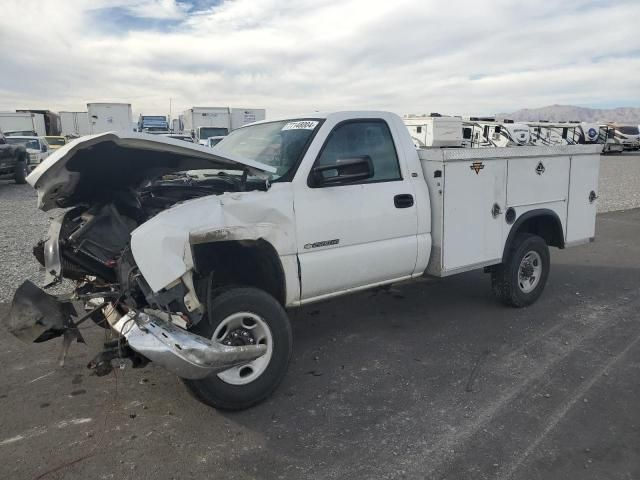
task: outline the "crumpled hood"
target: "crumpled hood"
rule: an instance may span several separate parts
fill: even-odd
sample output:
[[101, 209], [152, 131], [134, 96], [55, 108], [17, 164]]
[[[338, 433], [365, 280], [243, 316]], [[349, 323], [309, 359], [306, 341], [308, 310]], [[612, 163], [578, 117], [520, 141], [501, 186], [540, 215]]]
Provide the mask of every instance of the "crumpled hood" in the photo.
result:
[[112, 198], [114, 191], [135, 188], [146, 180], [168, 173], [187, 170], [208, 169], [241, 169], [247, 167], [252, 175], [267, 175], [277, 170], [273, 167], [251, 160], [217, 155], [212, 149], [175, 139], [144, 134], [124, 132], [109, 132], [80, 138], [60, 148], [44, 160], [27, 178], [27, 182], [38, 191], [38, 207], [45, 211], [54, 208], [64, 208], [83, 203]]

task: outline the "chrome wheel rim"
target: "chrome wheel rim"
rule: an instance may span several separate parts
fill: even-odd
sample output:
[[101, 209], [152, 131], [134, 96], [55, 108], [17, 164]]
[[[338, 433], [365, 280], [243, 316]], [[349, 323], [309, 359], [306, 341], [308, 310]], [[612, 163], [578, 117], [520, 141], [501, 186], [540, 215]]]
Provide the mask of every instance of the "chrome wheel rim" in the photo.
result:
[[212, 340], [222, 344], [236, 346], [243, 345], [262, 344], [268, 346], [265, 354], [251, 362], [225, 370], [216, 375], [226, 383], [234, 385], [245, 385], [254, 381], [264, 372], [269, 364], [273, 350], [273, 339], [271, 331], [268, 325], [259, 315], [249, 312], [237, 312], [222, 320], [213, 333]]
[[542, 260], [540, 255], [535, 251], [529, 251], [524, 256], [521, 261], [518, 271], [518, 286], [523, 293], [529, 293], [534, 290], [539, 283], [542, 272]]

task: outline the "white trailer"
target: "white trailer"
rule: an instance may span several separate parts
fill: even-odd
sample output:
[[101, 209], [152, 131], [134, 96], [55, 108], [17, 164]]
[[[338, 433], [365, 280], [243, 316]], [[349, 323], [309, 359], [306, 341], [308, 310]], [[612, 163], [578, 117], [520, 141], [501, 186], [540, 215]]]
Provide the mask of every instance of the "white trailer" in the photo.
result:
[[131, 104], [125, 103], [87, 103], [89, 126], [89, 133], [94, 134], [112, 131], [133, 131], [133, 121]]
[[416, 148], [433, 147], [461, 147], [463, 143], [462, 119], [457, 117], [446, 117], [440, 116], [426, 117], [415, 117], [410, 116], [402, 118], [413, 140]]
[[216, 136], [225, 136], [231, 131], [244, 125], [265, 119], [266, 111], [262, 109], [236, 108], [222, 107], [193, 107], [183, 112], [183, 131], [192, 135], [199, 144], [206, 145], [208, 138]]
[[266, 109], [242, 108], [231, 108], [231, 130], [234, 130], [248, 124], [256, 122], [265, 120], [266, 116]]
[[0, 112], [0, 130], [6, 135], [25, 135], [27, 136], [35, 134], [37, 136], [45, 136], [46, 134], [44, 115], [30, 112]]
[[90, 134], [89, 125], [89, 119], [88, 112], [82, 112], [62, 111], [59, 112], [61, 123], [61, 135], [64, 136], [78, 137]]

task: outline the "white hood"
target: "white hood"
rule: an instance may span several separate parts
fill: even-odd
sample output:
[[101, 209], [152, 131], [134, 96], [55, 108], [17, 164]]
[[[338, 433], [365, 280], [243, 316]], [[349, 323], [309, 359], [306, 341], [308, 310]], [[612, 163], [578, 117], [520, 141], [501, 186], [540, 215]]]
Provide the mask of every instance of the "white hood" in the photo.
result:
[[38, 207], [45, 211], [54, 208], [71, 206], [112, 196], [113, 192], [136, 187], [146, 180], [168, 173], [187, 170], [208, 169], [248, 169], [252, 175], [266, 175], [277, 172], [275, 168], [255, 161], [218, 155], [210, 148], [171, 138], [131, 132], [109, 132], [80, 138], [58, 149], [39, 165], [26, 179], [38, 192]]

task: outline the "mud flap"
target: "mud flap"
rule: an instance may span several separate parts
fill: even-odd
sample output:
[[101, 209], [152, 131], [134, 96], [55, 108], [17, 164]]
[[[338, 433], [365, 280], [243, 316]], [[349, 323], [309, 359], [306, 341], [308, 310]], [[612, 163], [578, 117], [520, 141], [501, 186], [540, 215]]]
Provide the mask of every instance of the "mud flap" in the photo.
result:
[[10, 311], [4, 322], [10, 333], [26, 343], [40, 343], [60, 336], [65, 335], [65, 340], [70, 342], [67, 338], [77, 338], [79, 342], [84, 342], [71, 317], [78, 314], [70, 301], [53, 296], [45, 292], [27, 279], [15, 292]]

